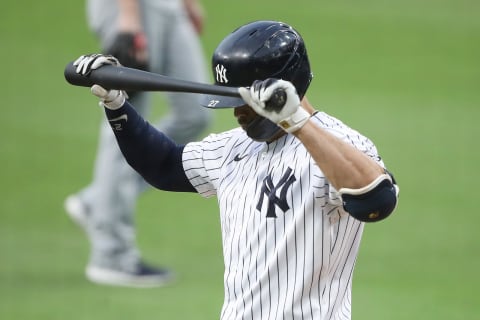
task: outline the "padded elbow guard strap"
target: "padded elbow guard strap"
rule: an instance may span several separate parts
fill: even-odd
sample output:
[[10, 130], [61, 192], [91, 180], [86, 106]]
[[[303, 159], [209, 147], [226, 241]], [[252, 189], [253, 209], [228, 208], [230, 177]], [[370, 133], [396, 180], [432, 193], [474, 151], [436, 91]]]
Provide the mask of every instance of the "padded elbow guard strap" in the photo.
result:
[[341, 188], [339, 191], [343, 201], [343, 207], [350, 215], [359, 220], [365, 222], [374, 222], [385, 219], [387, 217], [392, 213], [395, 208], [397, 201], [397, 194], [398, 190], [390, 175], [386, 174], [382, 174], [370, 184], [362, 188], [358, 189]]

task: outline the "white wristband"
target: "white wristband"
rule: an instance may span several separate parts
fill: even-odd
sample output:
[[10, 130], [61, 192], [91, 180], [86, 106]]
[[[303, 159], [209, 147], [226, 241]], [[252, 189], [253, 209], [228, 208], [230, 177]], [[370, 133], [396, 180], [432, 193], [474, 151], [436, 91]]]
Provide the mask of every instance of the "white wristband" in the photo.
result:
[[108, 90], [96, 84], [91, 87], [91, 92], [96, 96], [100, 98], [99, 105], [107, 108], [111, 110], [115, 110], [120, 108], [124, 104], [127, 97], [125, 91], [115, 90]]
[[311, 115], [304, 109], [300, 106], [301, 107], [298, 107], [297, 111], [290, 116], [278, 122], [277, 125], [281, 127], [284, 130], [289, 133], [292, 133], [300, 129], [307, 122]]

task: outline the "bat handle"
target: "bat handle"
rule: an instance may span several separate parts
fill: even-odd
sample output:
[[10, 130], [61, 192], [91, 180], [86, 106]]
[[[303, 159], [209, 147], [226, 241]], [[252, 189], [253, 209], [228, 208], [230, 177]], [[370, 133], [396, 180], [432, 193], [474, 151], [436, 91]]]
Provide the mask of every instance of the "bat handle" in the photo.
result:
[[278, 88], [276, 89], [275, 89], [270, 98], [265, 104], [265, 109], [269, 111], [280, 111], [286, 103], [287, 97], [285, 90], [282, 88]]

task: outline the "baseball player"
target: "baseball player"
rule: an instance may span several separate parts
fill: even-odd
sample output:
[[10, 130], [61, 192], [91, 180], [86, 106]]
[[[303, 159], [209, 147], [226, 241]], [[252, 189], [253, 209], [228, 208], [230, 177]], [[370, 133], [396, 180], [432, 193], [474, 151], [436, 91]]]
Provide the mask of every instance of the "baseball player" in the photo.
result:
[[[100, 98], [119, 145], [128, 162], [151, 184], [159, 189], [180, 192], [196, 192], [205, 197], [216, 196], [219, 204], [225, 269], [224, 278], [224, 301], [220, 319], [350, 319], [352, 275], [365, 222], [379, 221], [389, 216], [397, 205], [398, 189], [392, 175], [386, 169], [372, 141], [333, 117], [314, 108], [305, 95], [312, 78], [307, 52], [302, 37], [289, 25], [275, 21], [257, 21], [241, 26], [223, 39], [213, 54], [212, 66], [217, 85], [240, 87], [241, 98], [205, 96], [205, 105], [211, 108], [232, 108], [240, 127], [217, 134], [212, 134], [201, 141], [179, 146], [139, 116], [120, 90], [107, 90], [97, 85], [91, 87], [93, 94]], [[75, 63], [77, 72], [84, 75], [105, 64], [117, 64], [115, 57], [99, 55], [81, 56]], [[281, 90], [287, 95], [284, 101], [271, 101], [272, 94]]]
[[[118, 147], [107, 121], [102, 121], [98, 148], [92, 181], [83, 189], [67, 197], [65, 207], [68, 214], [86, 230], [91, 246], [90, 258], [85, 271], [87, 278], [95, 283], [126, 286], [143, 287], [161, 286], [172, 279], [172, 273], [168, 269], [150, 265], [143, 260], [136, 244], [134, 217], [138, 196], [145, 190], [147, 184], [125, 161]], [[140, 69], [144, 69], [182, 79], [206, 83], [208, 76], [203, 53], [198, 35], [202, 30], [202, 8], [197, 0], [87, 0], [87, 16], [89, 26], [99, 38], [103, 51], [116, 57], [125, 66]], [[166, 101], [170, 107], [168, 114], [156, 123], [158, 128], [178, 143], [185, 143], [196, 139], [211, 121], [211, 113], [205, 108], [198, 108], [199, 96], [191, 94], [169, 93]], [[142, 116], [146, 117], [150, 114], [151, 96], [147, 92], [129, 93], [131, 103]]]

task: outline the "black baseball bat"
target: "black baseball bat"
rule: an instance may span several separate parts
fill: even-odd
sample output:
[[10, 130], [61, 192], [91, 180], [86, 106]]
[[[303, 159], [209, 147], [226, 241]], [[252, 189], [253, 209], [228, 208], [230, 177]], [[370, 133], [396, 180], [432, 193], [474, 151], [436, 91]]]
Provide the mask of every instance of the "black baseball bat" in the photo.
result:
[[92, 71], [87, 75], [83, 76], [75, 72], [76, 68], [71, 61], [65, 68], [64, 73], [65, 79], [71, 84], [77, 86], [91, 87], [95, 83], [107, 89], [115, 89], [129, 91], [159, 91], [182, 92], [212, 94], [235, 97], [240, 97], [237, 87], [227, 87], [210, 84], [200, 83], [177, 79], [150, 72], [122, 66], [117, 66], [105, 65], [98, 69]]
[[[122, 66], [105, 65], [98, 69], [92, 71], [87, 75], [81, 75], [75, 72], [76, 68], [71, 61], [65, 68], [64, 73], [65, 79], [71, 84], [77, 86], [90, 87], [96, 83], [107, 89], [113, 89], [129, 91], [133, 92], [138, 91], [158, 91], [181, 92], [212, 94], [235, 97], [241, 97], [237, 87], [229, 87], [195, 82], [178, 79], [150, 72]], [[268, 108], [280, 110], [286, 102], [286, 92], [282, 89], [277, 89], [267, 103]]]

